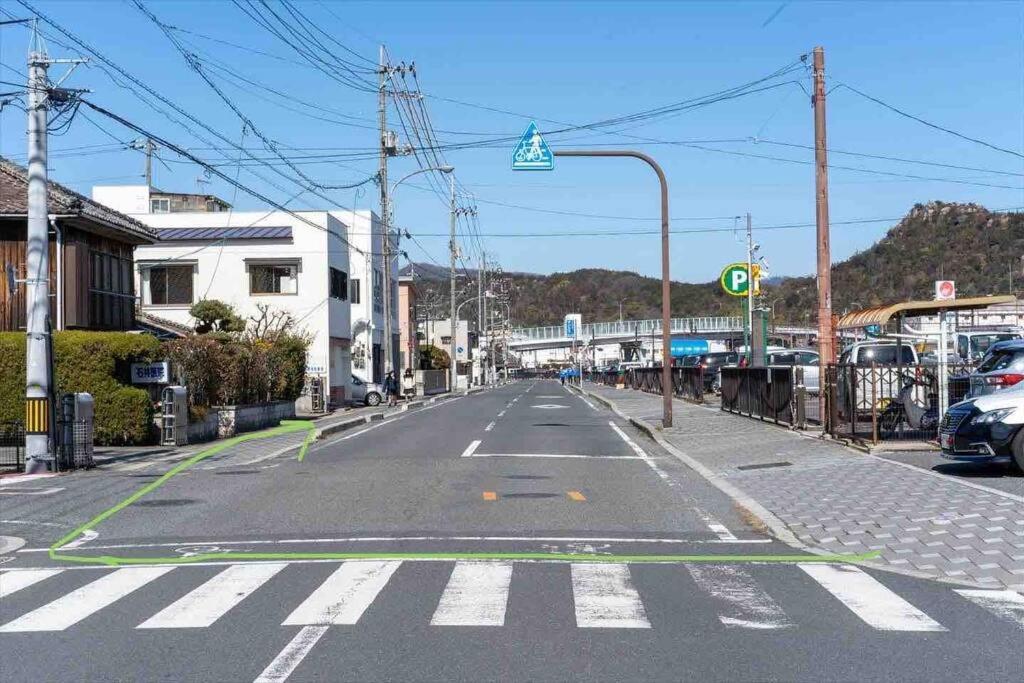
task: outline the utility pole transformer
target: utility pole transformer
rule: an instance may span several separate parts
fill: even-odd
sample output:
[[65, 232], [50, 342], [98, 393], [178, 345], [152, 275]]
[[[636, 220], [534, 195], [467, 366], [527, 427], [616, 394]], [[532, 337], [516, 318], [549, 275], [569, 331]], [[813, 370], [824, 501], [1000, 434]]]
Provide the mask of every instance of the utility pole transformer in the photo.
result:
[[52, 386], [48, 321], [49, 315], [49, 270], [47, 136], [49, 90], [47, 72], [50, 61], [44, 53], [33, 50], [28, 58], [28, 167], [26, 266], [26, 397], [25, 444], [26, 448], [25, 471], [30, 474], [45, 471], [52, 457], [50, 436], [52, 432], [50, 398]]
[[[835, 362], [834, 336], [832, 312], [830, 236], [828, 194], [828, 170], [826, 134], [826, 97], [824, 65], [824, 49], [816, 46], [813, 51], [813, 98], [815, 141], [817, 264], [818, 314], [818, 335], [819, 361], [822, 369]], [[820, 414], [825, 421], [826, 412], [825, 393], [820, 392], [819, 397]]]

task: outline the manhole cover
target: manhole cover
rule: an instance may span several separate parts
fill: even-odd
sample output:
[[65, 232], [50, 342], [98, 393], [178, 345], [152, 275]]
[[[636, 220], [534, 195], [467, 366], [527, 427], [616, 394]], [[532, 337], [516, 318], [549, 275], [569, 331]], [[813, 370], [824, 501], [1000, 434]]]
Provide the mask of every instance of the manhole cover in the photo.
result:
[[198, 502], [196, 499], [181, 498], [177, 499], [166, 499], [146, 500], [135, 503], [136, 506], [149, 507], [171, 507], [188, 505]]
[[531, 499], [550, 498], [554, 498], [559, 497], [559, 494], [551, 493], [539, 493], [528, 492], [524, 493], [512, 493], [502, 494], [502, 498], [527, 498]]

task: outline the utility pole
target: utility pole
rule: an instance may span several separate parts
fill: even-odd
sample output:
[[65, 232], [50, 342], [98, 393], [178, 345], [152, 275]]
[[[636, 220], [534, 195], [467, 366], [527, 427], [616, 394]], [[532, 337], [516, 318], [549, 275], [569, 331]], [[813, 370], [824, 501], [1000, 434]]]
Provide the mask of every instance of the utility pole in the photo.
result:
[[449, 173], [450, 197], [450, 321], [450, 374], [451, 382], [450, 391], [455, 393], [457, 386], [457, 369], [456, 346], [457, 342], [456, 299], [455, 287], [456, 283], [456, 258], [457, 254], [456, 235], [457, 214], [454, 176]]
[[[33, 29], [33, 45], [28, 56], [27, 112], [28, 116], [28, 164], [26, 251], [26, 360], [25, 469], [27, 474], [46, 471], [48, 462], [53, 462], [56, 470], [54, 431], [52, 422], [55, 408], [50, 402], [54, 390], [49, 297], [49, 232], [47, 150], [48, 111], [53, 101], [66, 102], [77, 96], [76, 92], [51, 86], [47, 74], [49, 66], [56, 63], [71, 64], [71, 70], [84, 59], [50, 59], [46, 54], [37, 29]], [[60, 82], [70, 75], [70, 69]]]
[[152, 159], [156, 146], [150, 138], [147, 138], [145, 144], [145, 154], [146, 158], [145, 171], [146, 187], [152, 187]]
[[747, 331], [746, 335], [747, 349], [746, 353], [748, 366], [750, 365], [754, 357], [752, 348], [753, 338], [753, 317], [752, 313], [754, 284], [753, 257], [754, 248], [752, 236], [752, 222], [751, 215], [748, 211], [746, 216], [747, 260], [747, 270], [748, 274], [747, 293], [746, 301], [747, 305], [745, 325]]
[[[822, 47], [815, 47], [813, 51], [813, 98], [815, 142], [816, 217], [817, 251], [818, 329], [819, 360], [822, 369], [835, 362], [834, 335], [832, 313], [830, 234], [828, 196], [828, 169], [826, 135], [826, 101], [824, 51]], [[821, 392], [819, 396], [819, 407], [823, 422], [827, 413], [825, 393]]]
[[[384, 345], [384, 365], [385, 375], [392, 370], [391, 292], [390, 215], [388, 172], [388, 164], [390, 136], [387, 127], [386, 115], [387, 105], [387, 86], [390, 76], [390, 69], [386, 59], [385, 47], [381, 45], [379, 49], [379, 70], [378, 113], [380, 137], [380, 147], [378, 177], [380, 196], [380, 212], [384, 282]], [[371, 265], [374, 258], [371, 253]], [[369, 275], [372, 283], [372, 271]], [[369, 376], [373, 377], [373, 370]], [[369, 344], [373, 343], [371, 338]]]
[[482, 386], [483, 382], [484, 367], [483, 346], [483, 307], [484, 291], [483, 287], [484, 267], [486, 256], [485, 252], [481, 251], [480, 266], [477, 274], [478, 286], [478, 314], [477, 318], [478, 334], [478, 347], [481, 353], [480, 364], [481, 371], [478, 380]]

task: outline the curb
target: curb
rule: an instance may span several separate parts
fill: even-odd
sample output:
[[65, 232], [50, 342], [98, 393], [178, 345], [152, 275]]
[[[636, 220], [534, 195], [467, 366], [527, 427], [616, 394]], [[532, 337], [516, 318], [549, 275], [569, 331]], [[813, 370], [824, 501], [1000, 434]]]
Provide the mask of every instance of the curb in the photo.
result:
[[[641, 420], [628, 416], [611, 400], [573, 386], [578, 391], [609, 407], [614, 413], [651, 437], [656, 443], [703, 477], [710, 483], [761, 520], [780, 541], [790, 546], [815, 555], [834, 555], [834, 552], [808, 545], [799, 540], [788, 528], [785, 523], [762, 505], [702, 464], [667, 442], [657, 429]], [[891, 573], [966, 587], [992, 589], [992, 585], [934, 575], [922, 571], [898, 567], [871, 561], [857, 563]], [[903, 463], [894, 463], [924, 473], [939, 477], [944, 475], [927, 472]], [[967, 482], [961, 482], [970, 486], [992, 492], [998, 491]], [[869, 453], [862, 454], [884, 462], [893, 462]], [[1003, 494], [1012, 498], [1012, 494]]]

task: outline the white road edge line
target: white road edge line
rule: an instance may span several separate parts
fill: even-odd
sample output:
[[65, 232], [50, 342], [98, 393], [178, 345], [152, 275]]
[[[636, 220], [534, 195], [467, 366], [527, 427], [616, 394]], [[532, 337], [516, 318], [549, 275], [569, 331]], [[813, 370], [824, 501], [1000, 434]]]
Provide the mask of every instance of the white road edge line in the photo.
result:
[[496, 423], [492, 421], [485, 427], [484, 432], [489, 432], [495, 427]]
[[1000, 617], [1016, 623], [1024, 631], [1024, 595], [1011, 590], [957, 589], [954, 591], [975, 604]]
[[463, 452], [460, 457], [466, 458], [467, 457], [472, 457], [475, 451], [481, 444], [481, 440], [473, 440], [469, 445]]

